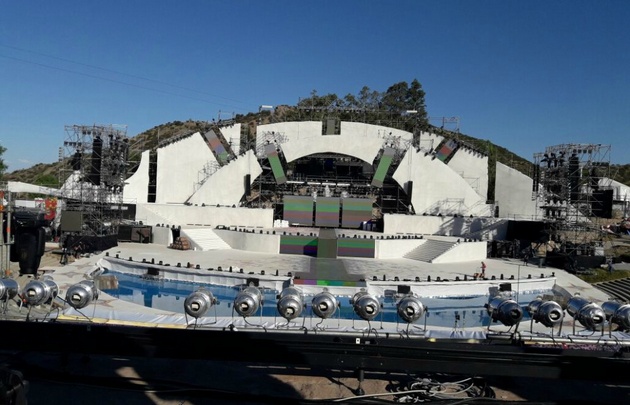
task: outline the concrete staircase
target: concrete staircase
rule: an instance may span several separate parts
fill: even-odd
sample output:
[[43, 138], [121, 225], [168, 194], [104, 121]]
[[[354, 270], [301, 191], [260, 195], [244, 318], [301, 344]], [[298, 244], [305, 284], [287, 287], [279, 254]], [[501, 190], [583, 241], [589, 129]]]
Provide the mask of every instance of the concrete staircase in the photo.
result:
[[457, 245], [457, 242], [427, 239], [425, 243], [413, 249], [404, 255], [403, 258], [426, 262], [430, 263], [438, 257]]
[[197, 250], [206, 251], [210, 250], [231, 249], [229, 245], [214, 232], [212, 228], [188, 228], [181, 230], [181, 235], [189, 239], [193, 248]]
[[596, 283], [592, 284], [597, 288], [607, 293], [612, 297], [619, 300], [626, 302], [630, 302], [630, 279], [627, 278], [623, 279]]

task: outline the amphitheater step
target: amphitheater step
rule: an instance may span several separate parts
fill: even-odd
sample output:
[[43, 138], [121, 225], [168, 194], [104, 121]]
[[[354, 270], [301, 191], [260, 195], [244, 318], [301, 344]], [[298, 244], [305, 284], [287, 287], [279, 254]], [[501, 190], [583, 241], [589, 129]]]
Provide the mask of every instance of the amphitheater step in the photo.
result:
[[435, 259], [449, 250], [458, 243], [456, 242], [435, 240], [429, 239], [421, 245], [413, 249], [404, 255], [402, 256], [405, 258], [420, 261], [431, 263]]
[[616, 280], [597, 283], [593, 284], [597, 288], [608, 294], [612, 297], [619, 300], [625, 301], [626, 303], [630, 302], [630, 279], [619, 279], [621, 280]]
[[205, 251], [211, 250], [230, 249], [231, 247], [214, 232], [212, 228], [190, 228], [186, 229], [182, 229], [181, 234], [189, 239], [193, 247], [198, 250]]

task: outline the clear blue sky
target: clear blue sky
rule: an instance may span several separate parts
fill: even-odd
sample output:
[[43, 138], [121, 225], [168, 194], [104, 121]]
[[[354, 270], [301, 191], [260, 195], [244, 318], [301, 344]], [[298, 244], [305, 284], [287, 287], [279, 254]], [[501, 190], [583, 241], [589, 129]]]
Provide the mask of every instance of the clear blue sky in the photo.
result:
[[548, 146], [567, 143], [602, 143], [611, 146], [610, 161], [630, 164], [630, 1], [239, 1], [119, 1], [95, 2], [73, 1], [0, 1], [0, 144], [8, 149], [4, 157], [10, 171], [56, 160], [65, 137], [64, 124], [126, 124], [130, 137], [162, 123], [177, 120], [211, 120], [221, 114], [256, 112], [261, 104], [294, 104], [315, 89], [318, 93], [357, 94], [364, 85], [381, 92], [396, 82], [418, 79], [424, 87], [429, 116], [458, 116], [462, 133], [497, 143], [528, 159]]

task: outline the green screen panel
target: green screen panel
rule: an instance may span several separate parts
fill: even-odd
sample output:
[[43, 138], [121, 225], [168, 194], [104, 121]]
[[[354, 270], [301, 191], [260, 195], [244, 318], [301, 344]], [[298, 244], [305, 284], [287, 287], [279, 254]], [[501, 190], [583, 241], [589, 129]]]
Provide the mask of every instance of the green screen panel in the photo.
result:
[[265, 152], [273, 172], [274, 176], [276, 180], [277, 184], [281, 184], [286, 183], [287, 179], [285, 175], [283, 167], [279, 157], [277, 149], [275, 144], [270, 144], [265, 146]]
[[384, 150], [372, 180], [371, 185], [377, 187], [382, 187], [383, 182], [395, 155], [395, 149], [388, 147], [384, 149]]
[[342, 200], [342, 228], [360, 229], [362, 222], [372, 220], [372, 210], [373, 204], [372, 199], [362, 198], [346, 198]]
[[340, 201], [339, 197], [318, 197], [316, 203], [316, 218], [315, 225], [319, 227], [331, 227], [335, 228], [339, 227]]
[[292, 254], [305, 255], [315, 257], [317, 257], [318, 247], [318, 240], [316, 236], [306, 236], [282, 235], [280, 241], [280, 254]]
[[374, 258], [375, 254], [375, 240], [371, 239], [363, 239], [354, 238], [350, 239], [338, 239], [338, 245], [337, 252], [338, 256], [355, 257], [359, 257]]
[[283, 196], [284, 208], [283, 219], [294, 225], [313, 226], [313, 197], [309, 196]]

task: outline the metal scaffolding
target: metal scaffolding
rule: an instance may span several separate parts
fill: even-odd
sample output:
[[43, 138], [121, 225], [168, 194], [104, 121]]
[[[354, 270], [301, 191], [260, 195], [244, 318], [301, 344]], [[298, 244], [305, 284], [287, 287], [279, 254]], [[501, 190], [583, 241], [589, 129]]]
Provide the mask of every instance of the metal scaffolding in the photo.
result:
[[605, 208], [609, 192], [600, 179], [609, 177], [611, 145], [593, 144], [562, 144], [548, 147], [543, 152], [534, 154], [534, 177], [533, 196], [538, 203], [548, 227], [550, 241], [561, 242], [570, 250], [585, 250], [601, 237], [597, 227], [593, 220], [598, 217], [610, 217]]
[[[89, 236], [100, 236], [117, 234], [122, 217], [122, 203], [124, 183], [127, 176], [129, 140], [126, 133], [126, 126], [114, 125], [65, 125], [66, 138], [60, 151], [60, 160], [64, 163], [60, 171], [60, 176], [63, 183], [62, 197], [65, 201], [65, 210], [69, 212], [77, 212], [76, 218], [80, 218], [80, 228], [68, 225], [74, 235]], [[62, 233], [64, 228], [62, 216]]]

